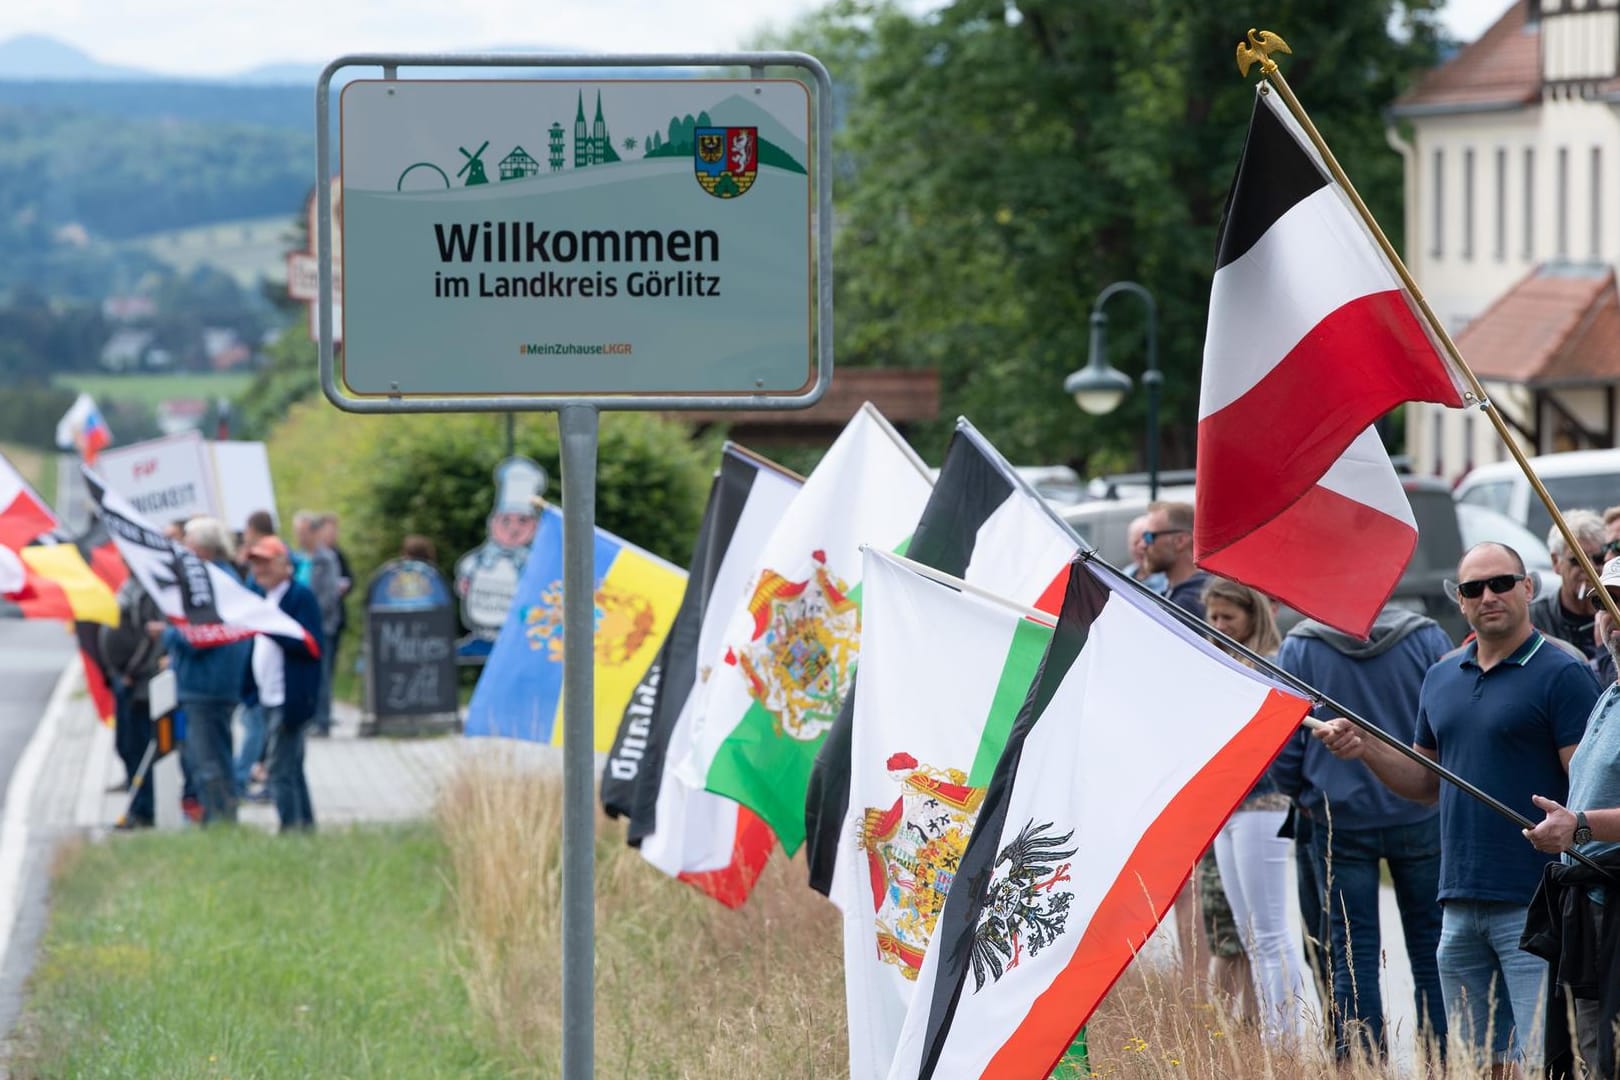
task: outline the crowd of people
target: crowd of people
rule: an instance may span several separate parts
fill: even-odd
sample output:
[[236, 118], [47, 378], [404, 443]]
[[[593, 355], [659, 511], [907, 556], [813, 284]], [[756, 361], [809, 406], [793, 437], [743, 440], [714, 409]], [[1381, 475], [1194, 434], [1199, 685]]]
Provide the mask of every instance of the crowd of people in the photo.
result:
[[149, 693], [150, 680], [165, 667], [174, 673], [177, 708], [184, 716], [181, 807], [186, 817], [203, 825], [234, 821], [241, 800], [273, 802], [283, 831], [314, 829], [315, 819], [304, 770], [305, 738], [330, 734], [332, 666], [346, 628], [345, 597], [352, 584], [348, 564], [338, 544], [338, 517], [301, 510], [294, 518], [292, 547], [278, 533], [271, 513], [259, 510], [250, 516], [238, 538], [218, 519], [201, 515], [169, 525], [168, 536], [223, 573], [273, 602], [305, 629], [309, 640], [260, 634], [229, 644], [194, 647], [181, 630], [169, 623], [133, 574], [119, 590], [119, 624], [101, 630], [100, 653], [116, 703], [116, 746], [129, 778], [120, 786], [132, 791], [129, 808], [116, 827], [127, 831], [154, 825], [155, 794], [151, 766], [156, 743]]
[[[1556, 1075], [1616, 1076], [1615, 1022], [1620, 1010], [1620, 920], [1603, 918], [1609, 877], [1620, 864], [1620, 726], [1608, 723], [1620, 700], [1614, 677], [1620, 634], [1556, 526], [1548, 540], [1560, 587], [1541, 590], [1518, 552], [1500, 543], [1480, 543], [1462, 554], [1453, 589], [1470, 634], [1458, 644], [1431, 618], [1390, 604], [1364, 640], [1307, 618], [1280, 636], [1275, 602], [1246, 586], [1211, 576], [1194, 565], [1192, 505], [1158, 501], [1130, 526], [1131, 576], [1241, 645], [1245, 663], [1264, 662], [1314, 688], [1355, 720], [1319, 705], [1315, 721], [1292, 737], [1225, 824], [1175, 906], [1187, 992], [1223, 995], [1236, 1014], [1255, 1023], [1270, 1045], [1296, 1044], [1325, 1030], [1341, 1060], [1389, 1053], [1380, 976], [1379, 894], [1384, 870], [1393, 887], [1413, 979], [1421, 1046], [1439, 1055], [1466, 1053], [1502, 1077], [1527, 1063]], [[1566, 513], [1571, 532], [1611, 593], [1620, 599], [1620, 508]], [[1529, 828], [1437, 773], [1440, 766], [1531, 823]], [[1296, 897], [1304, 937], [1289, 929]], [[1377, 726], [1388, 738], [1374, 737], [1358, 720]]]

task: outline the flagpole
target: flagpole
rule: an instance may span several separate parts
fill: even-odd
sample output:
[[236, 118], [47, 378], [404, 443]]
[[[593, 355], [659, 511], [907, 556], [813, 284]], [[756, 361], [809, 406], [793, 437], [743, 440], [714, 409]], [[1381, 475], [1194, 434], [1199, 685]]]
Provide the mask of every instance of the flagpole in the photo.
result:
[[920, 576], [952, 589], [981, 599], [1014, 612], [1024, 618], [1049, 628], [1056, 627], [1056, 619], [1052, 614], [1017, 602], [954, 576], [898, 554], [862, 544], [859, 549], [864, 553], [869, 552], [880, 558], [894, 563]]
[[722, 446], [722, 452], [730, 450], [764, 468], [802, 484], [806, 480], [805, 476], [774, 461], [740, 444], [727, 439]]
[[[1532, 469], [1524, 453], [1441, 321], [1437, 318], [1411, 274], [1348, 178], [1270, 55], [1275, 51], [1291, 55], [1291, 50], [1279, 34], [1251, 29], [1237, 48], [1237, 64], [1244, 77], [1257, 62], [1265, 79], [1276, 89], [1399, 276], [1418, 309], [1456, 369], [1471, 387], [1464, 397], [1473, 400], [1490, 421], [1546, 509], [1567, 546], [1569, 556], [1578, 561], [1604, 609], [1620, 628], [1620, 607], [1602, 585], [1599, 572], [1577, 540], [1547, 489]], [[1267, 92], [1267, 85], [1261, 84], [1259, 92]]]
[[[1360, 716], [1350, 709], [1279, 666], [1271, 659], [1258, 654], [1124, 573], [1101, 557], [1095, 549], [1088, 546], [1082, 549], [1078, 557], [1132, 589], [1192, 631], [1207, 639], [1213, 639], [1230, 652], [1240, 655], [1250, 663], [1319, 705], [1332, 710], [1368, 734], [1442, 779], [1462, 790], [1523, 829], [1534, 829], [1536, 824], [1501, 801]], [[1588, 857], [1571, 848], [1569, 855], [1607, 877], [1611, 875]]]

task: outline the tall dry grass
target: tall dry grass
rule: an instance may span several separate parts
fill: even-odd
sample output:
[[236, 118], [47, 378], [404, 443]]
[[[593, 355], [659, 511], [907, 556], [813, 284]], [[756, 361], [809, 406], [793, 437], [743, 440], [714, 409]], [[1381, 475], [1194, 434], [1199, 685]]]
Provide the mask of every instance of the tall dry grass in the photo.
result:
[[[602, 1077], [835, 1077], [847, 1074], [840, 926], [835, 908], [804, 886], [804, 867], [777, 854], [747, 906], [733, 912], [655, 870], [625, 844], [623, 826], [603, 820], [598, 825], [596, 853], [596, 1072]], [[518, 1076], [556, 1076], [561, 1052], [561, 778], [486, 759], [463, 767], [444, 790], [437, 815], [450, 849], [460, 959], [469, 996]]]
[[[832, 905], [806, 887], [804, 862], [775, 856], [746, 906], [733, 912], [655, 870], [625, 844], [623, 826], [604, 820], [598, 823], [596, 851], [596, 1063], [598, 1076], [719, 1078], [836, 1077], [848, 1075], [840, 919]], [[450, 849], [460, 960], [469, 997], [516, 1075], [550, 1077], [560, 1071], [560, 866], [562, 826], [560, 777], [513, 764], [482, 759], [464, 766], [444, 791], [437, 815]], [[1325, 1041], [1290, 1050], [1272, 1048], [1222, 1008], [1192, 1004], [1170, 972], [1141, 962], [1125, 974], [1092, 1019], [1088, 1032], [1092, 1076], [1194, 1080], [1369, 1080], [1390, 1076], [1424, 1076], [1410, 1061], [1336, 1063]], [[1454, 1057], [1447, 1067], [1427, 1070], [1427, 1080], [1471, 1080], [1489, 1073]]]

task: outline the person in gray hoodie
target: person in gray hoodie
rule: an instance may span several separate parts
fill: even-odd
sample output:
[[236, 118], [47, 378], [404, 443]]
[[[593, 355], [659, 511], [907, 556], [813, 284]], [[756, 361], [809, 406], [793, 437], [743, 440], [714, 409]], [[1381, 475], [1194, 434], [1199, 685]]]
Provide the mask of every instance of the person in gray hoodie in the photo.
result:
[[[1438, 1045], [1443, 1047], [1447, 1029], [1437, 963], [1442, 914], [1439, 903], [1440, 828], [1438, 808], [1395, 796], [1362, 761], [1340, 761], [1302, 727], [1285, 746], [1268, 774], [1281, 790], [1293, 796], [1309, 844], [1306, 861], [1315, 880], [1301, 872], [1302, 908], [1321, 904], [1331, 976], [1336, 1053], [1343, 1059], [1355, 1053], [1388, 1054], [1378, 973], [1381, 953], [1379, 909], [1380, 863], [1388, 862], [1414, 980], [1418, 1018], [1427, 1021]], [[1381, 611], [1365, 641], [1310, 619], [1298, 624], [1285, 639], [1278, 656], [1278, 665], [1408, 745], [1414, 737], [1421, 685], [1429, 668], [1454, 646], [1436, 621], [1393, 605]]]

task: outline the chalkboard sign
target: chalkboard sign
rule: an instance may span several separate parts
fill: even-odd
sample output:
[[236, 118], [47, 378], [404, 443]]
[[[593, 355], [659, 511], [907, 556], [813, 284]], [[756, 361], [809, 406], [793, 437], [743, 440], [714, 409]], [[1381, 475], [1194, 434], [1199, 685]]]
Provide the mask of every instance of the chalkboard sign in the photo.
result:
[[367, 666], [370, 709], [382, 728], [390, 717], [407, 717], [457, 713], [458, 693], [454, 643], [456, 623], [451, 591], [435, 567], [415, 560], [396, 560], [381, 567], [367, 588]]

